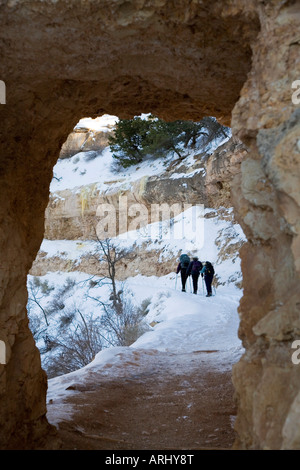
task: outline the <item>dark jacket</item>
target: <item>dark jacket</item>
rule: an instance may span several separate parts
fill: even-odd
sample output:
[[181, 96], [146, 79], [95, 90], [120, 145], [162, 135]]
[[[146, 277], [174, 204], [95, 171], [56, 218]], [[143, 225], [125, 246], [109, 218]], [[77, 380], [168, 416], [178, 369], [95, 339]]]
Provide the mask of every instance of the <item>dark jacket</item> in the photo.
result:
[[204, 277], [210, 278], [209, 277], [213, 278], [214, 274], [214, 270], [212, 266], [212, 271], [213, 272], [209, 273], [206, 265], [205, 265], [200, 272], [202, 276], [204, 273]]
[[187, 275], [194, 274], [199, 274], [203, 267], [202, 263], [198, 260], [196, 261], [192, 260], [194, 261], [191, 261], [188, 267], [187, 271]]
[[181, 270], [182, 269], [186, 269], [187, 268], [183, 268], [181, 267], [181, 263], [179, 261], [179, 264], [178, 264], [176, 273], [178, 274]]

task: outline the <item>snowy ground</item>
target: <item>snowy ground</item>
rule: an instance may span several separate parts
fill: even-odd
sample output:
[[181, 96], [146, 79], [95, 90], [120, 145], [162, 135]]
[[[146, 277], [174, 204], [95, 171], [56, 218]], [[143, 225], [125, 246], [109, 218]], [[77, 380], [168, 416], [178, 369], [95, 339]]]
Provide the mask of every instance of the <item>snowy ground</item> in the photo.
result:
[[102, 375], [121, 380], [125, 372], [126, 364], [132, 363], [133, 352], [147, 353], [158, 352], [167, 353], [174, 357], [174, 374], [182, 372], [183, 368], [188, 372], [187, 355], [203, 351], [214, 351], [214, 355], [208, 355], [205, 363], [209, 362], [211, 370], [228, 371], [239, 358], [244, 350], [237, 335], [239, 321], [237, 311], [241, 291], [233, 286], [218, 288], [215, 296], [207, 299], [203, 293], [201, 281], [199, 294], [195, 295], [189, 292], [185, 293], [181, 292], [179, 278], [175, 289], [176, 278], [173, 274], [162, 278], [138, 276], [127, 280], [127, 285], [131, 292], [134, 299], [138, 302], [150, 297], [151, 301], [149, 312], [146, 318], [148, 323], [154, 325], [134, 343], [128, 347], [110, 347], [99, 352], [90, 364], [77, 371], [58, 377], [49, 380], [48, 401], [55, 402], [55, 407], [50, 407], [48, 418], [52, 423], [57, 425], [59, 421], [69, 419], [75, 410], [63, 404], [73, 391], [67, 390], [73, 383], [84, 384], [86, 379], [92, 374], [100, 373]]

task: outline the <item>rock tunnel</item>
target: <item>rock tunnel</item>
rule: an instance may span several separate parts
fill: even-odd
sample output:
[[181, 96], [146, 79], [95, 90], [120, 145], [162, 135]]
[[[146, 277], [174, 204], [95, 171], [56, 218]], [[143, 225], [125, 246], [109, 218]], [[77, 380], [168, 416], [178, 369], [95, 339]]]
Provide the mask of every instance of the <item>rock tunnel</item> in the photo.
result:
[[0, 79], [6, 84], [6, 104], [0, 105], [1, 122], [0, 135], [1, 144], [0, 305], [0, 339], [5, 345], [6, 359], [0, 363], [0, 449], [35, 449], [43, 446], [54, 432], [46, 418], [46, 400], [47, 378], [41, 367], [39, 354], [28, 326], [26, 278], [43, 238], [45, 209], [48, 202], [52, 171], [62, 144], [82, 116], [95, 117], [106, 113], [128, 118], [143, 112], [151, 112], [166, 120], [185, 119], [199, 120], [207, 114], [232, 127], [232, 132], [246, 144], [249, 151], [232, 186], [235, 214], [249, 240], [241, 251], [244, 290], [239, 309], [240, 321], [239, 335], [246, 351], [232, 371], [238, 410], [235, 449], [300, 449], [300, 365], [292, 363], [292, 342], [300, 338], [300, 307], [299, 284], [300, 260], [300, 184], [300, 112], [298, 99], [293, 99], [293, 85], [300, 77], [300, 6], [297, 1], [195, 0], [2, 0], [0, 4]]

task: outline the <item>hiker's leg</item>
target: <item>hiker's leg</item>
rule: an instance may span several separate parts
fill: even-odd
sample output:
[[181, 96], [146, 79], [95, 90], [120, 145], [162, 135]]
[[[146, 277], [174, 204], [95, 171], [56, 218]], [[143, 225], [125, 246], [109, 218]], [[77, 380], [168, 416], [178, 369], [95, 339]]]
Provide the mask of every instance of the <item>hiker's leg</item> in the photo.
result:
[[207, 295], [210, 295], [211, 293], [211, 278], [209, 277], [205, 277], [205, 282], [207, 291]]
[[192, 274], [193, 282], [193, 291], [195, 295], [195, 292], [197, 292], [197, 282], [196, 275], [194, 274]]
[[186, 273], [186, 269], [181, 269], [181, 275], [182, 285], [182, 289], [185, 290], [186, 286], [186, 282], [187, 278]]
[[193, 292], [196, 293], [197, 293], [198, 287], [198, 279], [199, 275], [197, 274], [192, 274], [193, 282]]
[[207, 295], [208, 293], [208, 278], [206, 277], [204, 277], [205, 285], [206, 285]]
[[209, 293], [211, 296], [212, 292], [212, 286], [211, 288], [212, 283], [212, 279], [210, 276], [209, 281]]

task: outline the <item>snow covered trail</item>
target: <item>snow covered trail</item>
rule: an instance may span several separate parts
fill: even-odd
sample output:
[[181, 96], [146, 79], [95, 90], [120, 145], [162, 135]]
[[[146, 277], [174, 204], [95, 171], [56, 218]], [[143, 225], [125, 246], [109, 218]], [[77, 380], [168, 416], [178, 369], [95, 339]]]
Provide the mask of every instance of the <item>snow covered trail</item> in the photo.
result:
[[[68, 423], [72, 426], [76, 423], [79, 410], [83, 410], [84, 402], [88, 407], [101, 406], [90, 403], [91, 399], [86, 390], [107, 390], [110, 385], [121, 389], [132, 383], [147, 390], [151, 389], [157, 400], [175, 387], [172, 393], [190, 394], [196, 387], [199, 393], [203, 393], [200, 377], [212, 377], [212, 383], [219, 383], [214, 389], [211, 404], [208, 397], [207, 406], [215, 409], [217, 398], [223, 385], [221, 377], [226, 377], [226, 387], [230, 390], [230, 372], [233, 364], [237, 362], [242, 353], [242, 347], [237, 335], [238, 323], [237, 309], [241, 292], [233, 286], [217, 288], [217, 295], [210, 298], [203, 296], [201, 288], [199, 295], [180, 292], [178, 283], [176, 291], [174, 274], [163, 278], [149, 278], [138, 276], [127, 280], [127, 285], [136, 301], [141, 301], [146, 298], [151, 298], [150, 310], [146, 318], [154, 326], [129, 347], [113, 347], [100, 351], [91, 363], [77, 371], [49, 380], [48, 397], [48, 418], [51, 423], [59, 427], [64, 423]], [[177, 390], [179, 383], [185, 383], [186, 386]], [[225, 418], [220, 410], [220, 420]], [[210, 383], [208, 379], [205, 394]], [[134, 406], [134, 401], [127, 406]]]
[[85, 370], [84, 378], [74, 375], [68, 379], [60, 382], [61, 397], [52, 393], [48, 406], [48, 420], [57, 426], [63, 449], [96, 450], [198, 449], [229, 449], [233, 444], [235, 437], [233, 426], [236, 414], [231, 377], [231, 372], [214, 369], [213, 353], [182, 353], [176, 354], [150, 350], [123, 348], [114, 351], [114, 355], [99, 367], [95, 364]]
[[201, 277], [199, 281], [199, 293], [195, 295], [189, 292], [190, 288], [190, 281], [187, 282], [187, 293], [181, 292], [180, 278], [177, 282], [177, 291], [175, 287], [175, 276], [171, 275], [163, 278], [145, 278], [138, 276], [129, 280], [128, 285], [135, 297], [144, 296], [146, 291], [151, 299], [150, 310], [146, 318], [149, 323], [155, 322], [153, 329], [142, 336], [131, 346], [135, 348], [152, 348], [163, 351], [178, 352], [191, 352], [203, 349], [207, 350], [232, 351], [241, 349], [241, 343], [237, 335], [239, 320], [237, 312], [241, 291], [233, 286], [219, 287], [213, 297], [206, 298], [206, 288], [202, 289]]

